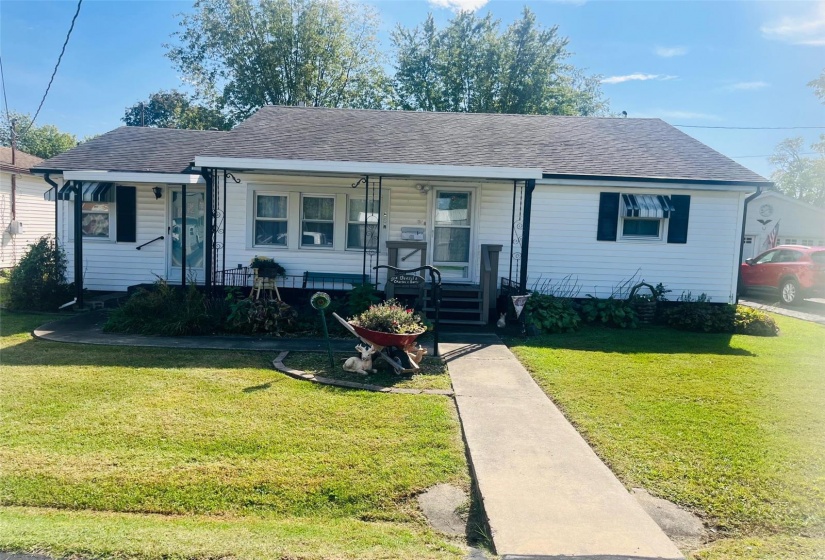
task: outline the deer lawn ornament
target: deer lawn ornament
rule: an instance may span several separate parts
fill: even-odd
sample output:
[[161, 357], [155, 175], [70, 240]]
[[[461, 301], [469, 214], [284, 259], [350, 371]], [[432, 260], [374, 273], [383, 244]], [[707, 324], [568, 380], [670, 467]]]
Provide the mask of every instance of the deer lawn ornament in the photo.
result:
[[375, 347], [370, 347], [368, 348], [360, 344], [355, 346], [355, 349], [360, 353], [360, 357], [349, 357], [342, 366], [345, 371], [366, 375], [369, 373], [375, 373], [378, 371], [373, 368], [372, 356], [375, 352]]

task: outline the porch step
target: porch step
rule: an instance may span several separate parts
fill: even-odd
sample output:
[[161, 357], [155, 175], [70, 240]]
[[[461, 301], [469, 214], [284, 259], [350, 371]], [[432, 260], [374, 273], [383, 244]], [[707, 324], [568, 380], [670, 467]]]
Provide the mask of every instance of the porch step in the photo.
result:
[[477, 326], [482, 325], [486, 325], [487, 323], [486, 321], [474, 320], [445, 319], [444, 319], [440, 319], [440, 323], [452, 325], [472, 325]]
[[481, 297], [441, 297], [442, 304], [444, 302], [475, 302], [479, 303], [483, 301]]
[[[476, 315], [480, 314], [481, 310], [480, 308], [471, 309], [461, 308], [442, 307], [440, 309], [440, 314], [447, 313], [477, 314]], [[425, 307], [423, 310], [426, 312], [433, 312], [434, 314], [435, 309], [431, 307]]]

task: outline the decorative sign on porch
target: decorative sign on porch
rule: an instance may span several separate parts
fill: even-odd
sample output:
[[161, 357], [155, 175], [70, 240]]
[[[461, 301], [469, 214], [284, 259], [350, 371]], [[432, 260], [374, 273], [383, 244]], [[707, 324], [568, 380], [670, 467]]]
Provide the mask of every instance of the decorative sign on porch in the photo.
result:
[[412, 274], [401, 274], [389, 278], [390, 282], [395, 285], [408, 286], [415, 286], [423, 284], [425, 280], [423, 276], [416, 275]]
[[522, 311], [526, 305], [527, 301], [531, 294], [524, 295], [512, 296], [511, 297], [516, 314], [516, 317], [519, 318]]

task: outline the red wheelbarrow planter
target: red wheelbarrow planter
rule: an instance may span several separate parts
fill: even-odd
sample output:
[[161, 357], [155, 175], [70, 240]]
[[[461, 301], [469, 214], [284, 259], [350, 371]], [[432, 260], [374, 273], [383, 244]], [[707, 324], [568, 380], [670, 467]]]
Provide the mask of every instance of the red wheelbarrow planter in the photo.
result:
[[[350, 323], [335, 313], [332, 316], [341, 323], [346, 329], [363, 342], [373, 347], [380, 358], [392, 366], [396, 373], [411, 373], [419, 370], [419, 364], [425, 352], [420, 350], [416, 351], [416, 340], [425, 333], [426, 328], [416, 333], [396, 334], [370, 330]], [[393, 354], [398, 355], [399, 351], [408, 357], [409, 367], [405, 367]], [[391, 353], [387, 348], [397, 349]]]

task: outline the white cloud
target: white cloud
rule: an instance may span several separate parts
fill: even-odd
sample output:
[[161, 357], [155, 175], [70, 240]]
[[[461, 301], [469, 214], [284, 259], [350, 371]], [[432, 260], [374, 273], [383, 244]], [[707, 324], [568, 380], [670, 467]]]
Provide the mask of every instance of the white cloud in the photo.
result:
[[457, 12], [462, 11], [475, 11], [481, 8], [487, 4], [489, 0], [428, 0], [431, 5], [442, 8], [447, 8]]
[[669, 58], [678, 56], [682, 56], [686, 55], [688, 51], [687, 47], [680, 46], [674, 47], [666, 47], [658, 46], [654, 49], [654, 53], [658, 56], [665, 58]]
[[825, 0], [814, 3], [787, 3], [792, 6], [813, 6], [813, 10], [803, 14], [796, 14], [792, 16], [784, 16], [774, 21], [762, 25], [761, 32], [767, 38], [795, 44], [813, 46], [825, 46]]
[[606, 84], [617, 84], [632, 81], [648, 81], [652, 80], [661, 81], [674, 79], [678, 76], [656, 74], [634, 73], [634, 74], [614, 76], [601, 79], [601, 83]]
[[724, 87], [725, 90], [730, 91], [751, 91], [765, 88], [770, 86], [770, 84], [766, 82], [762, 81], [747, 81], [745, 82], [738, 82]]

